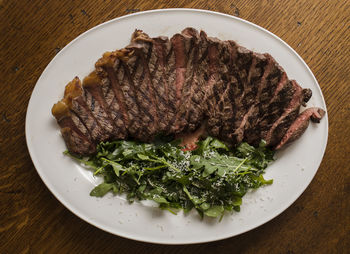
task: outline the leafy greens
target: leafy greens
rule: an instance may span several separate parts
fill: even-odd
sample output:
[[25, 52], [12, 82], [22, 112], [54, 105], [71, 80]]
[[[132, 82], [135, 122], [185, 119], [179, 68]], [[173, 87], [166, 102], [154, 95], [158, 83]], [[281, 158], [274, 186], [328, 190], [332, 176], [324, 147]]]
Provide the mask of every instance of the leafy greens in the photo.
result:
[[141, 143], [133, 141], [119, 141], [100, 143], [97, 148], [97, 153], [87, 159], [80, 158], [66, 152], [66, 153], [94, 170], [94, 174], [104, 176], [104, 182], [94, 188], [91, 192], [91, 196], [101, 197], [110, 191], [116, 194], [126, 193], [128, 201], [143, 200], [152, 200], [158, 203], [160, 208], [168, 210], [174, 214], [177, 209], [182, 209], [187, 212], [195, 208], [201, 216], [218, 217], [222, 218], [225, 211], [239, 211], [242, 199], [249, 189], [255, 189], [267, 184], [271, 184], [273, 180], [265, 180], [262, 175], [265, 169], [273, 159], [273, 152], [266, 147], [264, 141], [256, 148], [244, 142], [234, 149], [229, 149], [222, 141], [209, 137], [197, 143], [197, 149], [193, 151], [183, 151], [178, 141], [168, 142], [156, 142], [152, 144]]

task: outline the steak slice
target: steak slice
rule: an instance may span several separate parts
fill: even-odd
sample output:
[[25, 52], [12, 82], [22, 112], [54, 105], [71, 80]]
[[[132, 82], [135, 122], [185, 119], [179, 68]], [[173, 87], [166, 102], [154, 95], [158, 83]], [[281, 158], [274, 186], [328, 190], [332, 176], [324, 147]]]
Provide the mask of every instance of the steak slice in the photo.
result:
[[200, 37], [198, 31], [192, 28], [188, 28], [183, 30], [181, 34], [188, 40], [190, 40], [189, 48], [187, 51], [188, 60], [187, 62], [185, 76], [185, 82], [182, 90], [181, 101], [179, 106], [178, 113], [180, 121], [180, 130], [187, 132], [191, 132], [199, 127], [203, 119], [204, 114], [202, 106], [202, 102], [204, 98], [204, 90], [203, 92], [204, 81], [199, 78], [199, 49]]
[[125, 131], [126, 133], [129, 125], [129, 120], [126, 103], [124, 96], [118, 77], [122, 80], [120, 73], [122, 73], [122, 65], [120, 59], [118, 58], [118, 54], [123, 58], [125, 53], [116, 51], [117, 52], [106, 52], [103, 57], [98, 60], [95, 65], [97, 75], [101, 78], [103, 96], [105, 97], [107, 105], [117, 123], [116, 124], [117, 126], [121, 125], [120, 121], [123, 121]]
[[[104, 110], [101, 104], [91, 92], [90, 94], [89, 90], [88, 90], [83, 88], [83, 92], [80, 97], [74, 99], [80, 106], [83, 105], [86, 110], [86, 111], [90, 110], [93, 117], [101, 129], [104, 134], [105, 138], [102, 139], [106, 140], [112, 138], [113, 138], [113, 132], [114, 128], [110, 118], [109, 118], [107, 114]], [[85, 102], [85, 105], [82, 103]]]
[[[116, 75], [117, 72], [120, 67], [120, 61], [112, 54], [108, 52], [103, 55], [103, 57], [98, 60], [95, 65], [96, 69], [96, 73], [100, 80], [100, 84], [103, 97], [105, 101], [105, 108], [113, 122], [116, 127], [116, 131], [115, 135], [117, 139], [125, 139], [127, 136], [127, 131], [128, 119], [124, 97], [120, 88]], [[116, 65], [116, 67], [113, 66]]]
[[227, 84], [227, 88], [222, 95], [222, 102], [223, 104], [221, 113], [221, 124], [220, 128], [221, 128], [219, 137], [223, 140], [231, 143], [235, 144], [236, 140], [236, 136], [232, 134], [235, 130], [235, 124], [236, 120], [235, 117], [237, 109], [235, 106], [239, 104], [243, 91], [243, 87], [239, 85], [238, 81], [235, 75], [233, 75], [235, 66], [236, 67], [235, 63], [237, 56], [237, 48], [238, 48], [236, 43], [232, 41], [228, 41], [227, 48], [228, 46], [229, 62], [225, 63], [228, 68]]
[[323, 116], [324, 116], [325, 112], [324, 110], [319, 108], [313, 107], [314, 108], [309, 108], [302, 112], [297, 118], [290, 126], [286, 132], [282, 139], [279, 143], [275, 148], [276, 150], [281, 148], [287, 144], [294, 141], [300, 137], [306, 130], [309, 125], [309, 120], [313, 121], [314, 122], [319, 123]]
[[67, 127], [63, 127], [62, 129], [61, 127], [61, 133], [64, 140], [66, 144], [67, 148], [71, 153], [79, 155], [88, 155], [92, 154], [96, 152], [96, 145], [92, 144], [91, 143], [90, 141], [84, 138], [83, 137], [76, 129]]
[[[207, 34], [203, 31], [200, 31], [199, 38], [200, 40], [198, 50], [198, 55], [197, 76], [198, 80], [201, 80], [202, 84], [201, 90], [203, 94], [203, 98], [200, 104], [200, 106], [202, 109], [205, 116], [206, 118], [207, 116], [207, 109], [208, 107], [207, 102], [207, 98], [210, 92], [211, 87], [214, 85], [215, 81], [214, 76], [213, 78], [213, 73], [215, 73], [215, 68], [213, 63], [213, 59], [211, 60], [210, 61], [209, 53], [210, 43], [209, 43]], [[213, 51], [213, 49], [210, 50]]]
[[167, 83], [165, 79], [165, 63], [167, 51], [169, 47], [170, 41], [165, 37], [151, 38], [146, 34], [140, 30], [136, 30], [132, 37], [132, 42], [139, 44], [142, 49], [144, 54], [148, 53], [147, 54], [147, 59], [143, 62], [146, 64], [145, 68], [150, 81], [150, 91], [156, 111], [157, 122], [158, 124], [157, 129], [157, 133], [167, 133], [169, 128], [167, 116], [168, 110], [168, 87]]
[[140, 139], [144, 141], [151, 141], [157, 133], [158, 123], [158, 119], [157, 112], [154, 99], [153, 90], [150, 78], [148, 67], [146, 61], [150, 61], [148, 59], [152, 49], [145, 44], [132, 43], [126, 48], [131, 51], [131, 55], [125, 62], [125, 74], [129, 83], [128, 86], [133, 88], [134, 95], [134, 99], [138, 106], [140, 115], [139, 116], [140, 122], [139, 120], [138, 126], [140, 130], [140, 133], [138, 133], [133, 137]]
[[187, 77], [191, 75], [192, 71], [190, 64], [193, 60], [194, 54], [193, 40], [190, 36], [185, 36], [182, 34], [175, 34], [171, 39], [172, 47], [174, 52], [175, 60], [175, 78], [174, 82], [168, 85], [175, 87], [175, 95], [176, 101], [175, 105], [176, 111], [176, 116], [174, 124], [171, 127], [171, 132], [176, 134], [181, 132], [187, 127], [188, 123], [182, 110], [180, 110], [180, 106], [186, 101], [186, 92], [189, 88], [191, 77]]
[[219, 137], [222, 132], [223, 126], [224, 125], [223, 120], [233, 116], [232, 114], [228, 115], [228, 111], [232, 110], [232, 104], [229, 98], [230, 91], [232, 88], [230, 85], [230, 73], [229, 71], [231, 66], [230, 63], [232, 63], [231, 59], [231, 45], [227, 42], [222, 42], [216, 39], [209, 38], [211, 44], [209, 53], [210, 57], [210, 61], [213, 65], [215, 71], [213, 75], [215, 82], [215, 84], [211, 86], [207, 97], [208, 109], [208, 131], [211, 135]]
[[165, 64], [165, 72], [164, 77], [165, 81], [168, 86], [168, 109], [167, 116], [169, 129], [167, 134], [171, 134], [175, 133], [175, 125], [177, 110], [177, 98], [176, 94], [177, 92], [175, 83], [176, 81], [176, 66], [175, 53], [173, 45], [171, 41], [169, 39], [169, 46], [166, 51], [167, 52]]
[[[198, 77], [203, 83], [203, 99], [201, 105], [205, 118], [207, 118], [206, 126], [207, 130], [210, 135], [214, 135], [219, 133], [219, 127], [217, 123], [217, 113], [215, 109], [216, 107], [216, 99], [219, 99], [217, 93], [217, 89], [216, 87], [220, 81], [220, 76], [218, 72], [219, 59], [218, 58], [220, 53], [219, 50], [221, 49], [219, 40], [215, 38], [208, 37], [205, 32], [201, 31], [200, 36], [201, 42], [200, 42], [198, 59], [199, 59]], [[222, 88], [222, 81], [219, 87]]]
[[254, 117], [256, 114], [259, 102], [259, 98], [261, 94], [266, 83], [266, 77], [270, 71], [270, 68], [268, 60], [263, 54], [253, 53], [251, 63], [246, 81], [246, 86], [244, 90], [240, 100], [237, 105], [237, 109], [239, 113], [236, 121], [240, 120], [240, 123], [235, 132], [237, 135], [236, 139], [237, 143], [239, 143], [248, 136], [251, 128]]
[[155, 49], [159, 57], [157, 67], [152, 73], [153, 77], [154, 90], [158, 101], [161, 105], [158, 106], [159, 113], [158, 117], [163, 119], [159, 123], [161, 135], [162, 134], [166, 135], [170, 133], [171, 125], [170, 127], [171, 120], [176, 118], [176, 110], [174, 106], [169, 97], [170, 90], [168, 80], [167, 68], [168, 62], [168, 56], [170, 52], [172, 46], [170, 40], [166, 37], [157, 37], [153, 38]]
[[75, 154], [80, 155], [84, 155], [91, 154], [95, 153], [96, 149], [96, 145], [92, 141], [89, 132], [77, 116], [72, 112], [69, 109], [65, 102], [62, 100], [55, 104], [52, 109], [52, 113], [55, 117], [61, 129], [61, 133], [63, 137], [69, 151]]
[[249, 134], [247, 131], [247, 141], [251, 144], [257, 144], [266, 134], [271, 128], [272, 126], [284, 112], [292, 99], [295, 89], [290, 81], [283, 81], [283, 87], [278, 91], [276, 95], [274, 95], [267, 107], [263, 112], [264, 112], [262, 116], [258, 115], [255, 123], [255, 127], [250, 129]]
[[263, 138], [269, 146], [273, 147], [277, 145], [280, 141], [292, 123], [297, 117], [299, 113], [300, 107], [302, 104], [306, 103], [309, 98], [309, 93], [308, 89], [303, 89], [299, 86], [295, 80], [292, 80], [291, 83], [295, 92], [294, 92], [293, 96], [285, 110], [282, 114], [273, 124], [266, 134], [267, 135], [263, 134]]
[[67, 102], [67, 104], [71, 111], [75, 113], [80, 118], [81, 122], [85, 125], [89, 132], [94, 143], [98, 143], [106, 140], [110, 138], [110, 134], [105, 132], [105, 129], [101, 127], [100, 123], [96, 120], [94, 116], [86, 102], [81, 82], [79, 78], [75, 77], [70, 83], [68, 83], [65, 89], [65, 93], [64, 97]]
[[133, 83], [128, 65], [133, 61], [135, 61], [136, 57], [132, 57], [133, 51], [128, 49], [124, 49], [111, 52], [107, 52], [96, 64], [99, 75], [104, 76], [109, 80], [105, 83], [109, 83], [117, 101], [119, 105], [112, 105], [117, 109], [119, 107], [126, 130], [129, 136], [144, 141], [148, 141], [149, 136], [147, 133], [147, 126], [151, 121], [150, 117], [141, 110], [140, 109], [136, 94], [136, 90]]
[[118, 99], [114, 92], [109, 79], [105, 78], [106, 79], [101, 80], [101, 87], [103, 95], [106, 101], [107, 111], [108, 109], [111, 118], [113, 122], [116, 127], [117, 133], [115, 133], [116, 138], [119, 139], [123, 139], [127, 138], [127, 134], [126, 123], [120, 101]]
[[[284, 93], [279, 93], [286, 84], [288, 80], [284, 70], [279, 66], [272, 56], [268, 54], [260, 55], [262, 54], [255, 54], [257, 60], [262, 58], [265, 59], [258, 64], [263, 66], [262, 72], [260, 72], [260, 75], [253, 77], [252, 82], [255, 84], [257, 91], [254, 104], [251, 107], [246, 115], [245, 114], [246, 124], [244, 130], [244, 140], [251, 144], [257, 145], [261, 139], [261, 132], [270, 127], [266, 125], [259, 126], [259, 123], [264, 116], [269, 112], [269, 106], [274, 100], [277, 95], [278, 96], [284, 95]], [[282, 110], [287, 106], [289, 101], [282, 98], [277, 106]], [[277, 99], [274, 101], [279, 101]]]
[[[83, 79], [83, 87], [87, 92], [86, 98], [91, 98], [91, 102], [92, 102], [90, 107], [96, 119], [100, 121], [100, 123], [111, 136], [111, 138], [116, 139], [122, 139], [126, 137], [126, 133], [124, 124], [121, 119], [121, 117], [119, 111], [110, 111], [109, 105], [113, 100], [113, 92], [110, 88], [109, 97], [105, 96], [109, 94], [104, 94], [102, 90], [102, 81], [97, 75], [96, 70]], [[119, 114], [117, 121], [116, 122], [115, 115]], [[108, 99], [109, 104], [106, 103]], [[111, 117], [113, 113], [114, 117]]]
[[248, 83], [249, 73], [252, 65], [253, 57], [252, 52], [245, 48], [237, 45], [234, 41], [228, 41], [230, 45], [231, 59], [231, 64], [229, 72], [229, 76], [230, 88], [226, 93], [229, 97], [229, 99], [232, 103], [231, 107], [233, 112], [231, 119], [226, 122], [222, 127], [221, 135], [224, 140], [230, 143], [235, 144], [240, 143], [243, 139], [243, 130], [245, 123], [244, 116], [250, 108], [251, 102], [247, 99], [252, 92], [252, 88], [249, 82]]

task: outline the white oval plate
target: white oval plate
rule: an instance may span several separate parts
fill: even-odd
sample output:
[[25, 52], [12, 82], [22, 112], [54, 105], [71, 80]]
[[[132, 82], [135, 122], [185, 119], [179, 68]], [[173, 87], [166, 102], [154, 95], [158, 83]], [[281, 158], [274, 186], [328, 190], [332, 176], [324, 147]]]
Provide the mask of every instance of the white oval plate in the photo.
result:
[[28, 148], [33, 162], [41, 178], [56, 198], [75, 214], [84, 220], [110, 233], [132, 239], [149, 242], [168, 244], [186, 244], [213, 241], [234, 236], [259, 226], [275, 217], [291, 205], [302, 193], [310, 183], [320, 164], [326, 147], [328, 132], [328, 119], [326, 115], [320, 124], [311, 124], [305, 134], [286, 149], [277, 154], [277, 160], [267, 170], [265, 177], [274, 179], [274, 183], [246, 195], [239, 213], [227, 214], [220, 223], [216, 220], [210, 219], [200, 220], [195, 211], [185, 215], [181, 213], [175, 215], [146, 204], [136, 203], [130, 205], [124, 198], [110, 194], [101, 199], [89, 196], [91, 189], [102, 180], [93, 177], [91, 172], [83, 168], [62, 153], [66, 148], [55, 120], [51, 115], [50, 111], [53, 104], [62, 98], [65, 85], [75, 76], [82, 78], [92, 71], [96, 60], [105, 52], [125, 47], [128, 43], [132, 32], [137, 28], [143, 30], [151, 36], [165, 35], [170, 36], [189, 26], [206, 31], [209, 36], [215, 36], [223, 40], [231, 39], [252, 50], [270, 53], [286, 71], [290, 79], [295, 79], [305, 88], [312, 88], [313, 95], [307, 106], [316, 106], [327, 109], [319, 85], [309, 68], [297, 53], [277, 36], [258, 26], [236, 17], [209, 11], [189, 9], [167, 9], [142, 12], [121, 17], [102, 24], [84, 33], [70, 43], [55, 56], [40, 77], [33, 91], [28, 107], [26, 121], [26, 136]]

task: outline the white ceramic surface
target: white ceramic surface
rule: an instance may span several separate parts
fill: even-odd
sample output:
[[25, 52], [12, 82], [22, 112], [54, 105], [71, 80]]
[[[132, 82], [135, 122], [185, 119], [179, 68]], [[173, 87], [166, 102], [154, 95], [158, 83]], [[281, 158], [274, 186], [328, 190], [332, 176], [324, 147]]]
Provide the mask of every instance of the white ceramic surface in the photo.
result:
[[59, 52], [47, 67], [37, 82], [28, 106], [26, 122], [26, 136], [28, 148], [33, 162], [41, 178], [57, 199], [80, 218], [108, 232], [128, 238], [148, 242], [170, 244], [182, 244], [206, 242], [234, 236], [259, 226], [275, 217], [291, 205], [302, 193], [312, 180], [321, 162], [326, 147], [328, 132], [328, 119], [326, 114], [320, 124], [311, 124], [303, 136], [287, 148], [277, 154], [277, 161], [267, 168], [265, 179], [274, 178], [274, 184], [249, 193], [244, 197], [240, 212], [226, 215], [221, 222], [211, 219], [200, 220], [196, 212], [185, 215], [181, 213], [175, 216], [168, 212], [162, 211], [147, 204], [135, 203], [130, 206], [124, 198], [109, 194], [102, 198], [89, 197], [89, 191], [102, 180], [93, 177], [91, 172], [83, 168], [62, 153], [66, 148], [55, 120], [50, 111], [53, 104], [62, 98], [65, 85], [75, 76], [82, 78], [92, 71], [96, 60], [105, 52], [121, 48], [127, 45], [133, 31], [137, 28], [143, 30], [151, 36], [167, 35], [171, 36], [188, 26], [205, 30], [209, 36], [215, 36], [221, 39], [231, 39], [248, 48], [260, 52], [268, 52], [284, 67], [290, 79], [295, 79], [305, 88], [312, 88], [313, 95], [307, 106], [318, 106], [326, 110], [325, 103], [319, 85], [309, 68], [296, 52], [279, 38], [266, 30], [249, 22], [232, 16], [208, 11], [189, 9], [167, 9], [142, 12], [118, 18], [102, 24], [82, 34]]

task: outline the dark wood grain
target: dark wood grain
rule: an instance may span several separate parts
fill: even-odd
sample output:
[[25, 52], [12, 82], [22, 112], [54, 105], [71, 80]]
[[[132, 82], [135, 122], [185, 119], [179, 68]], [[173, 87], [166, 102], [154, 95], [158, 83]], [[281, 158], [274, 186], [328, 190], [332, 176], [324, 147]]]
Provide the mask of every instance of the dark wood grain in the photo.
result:
[[[349, 253], [350, 245], [350, 78], [350, 2], [334, 0], [324, 1], [271, 1], [265, 0], [243, 1], [214, 0], [176, 1], [155, 0], [129, 1], [69, 1], [20, 1], [0, 0], [0, 170], [0, 253], [201, 253]], [[46, 66], [59, 51], [79, 34], [100, 23], [133, 12], [168, 7], [179, 7], [209, 9], [235, 15], [264, 27], [279, 36], [296, 50], [308, 64], [318, 80], [324, 94], [328, 109], [329, 123], [329, 138], [326, 153], [318, 172], [309, 187], [295, 203], [278, 217], [256, 229], [236, 237], [211, 243], [182, 246], [167, 246], [142, 243], [126, 239], [103, 232], [78, 218], [59, 203], [45, 186], [37, 174], [27, 151], [24, 128], [26, 109], [32, 91], [38, 78]]]

